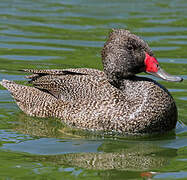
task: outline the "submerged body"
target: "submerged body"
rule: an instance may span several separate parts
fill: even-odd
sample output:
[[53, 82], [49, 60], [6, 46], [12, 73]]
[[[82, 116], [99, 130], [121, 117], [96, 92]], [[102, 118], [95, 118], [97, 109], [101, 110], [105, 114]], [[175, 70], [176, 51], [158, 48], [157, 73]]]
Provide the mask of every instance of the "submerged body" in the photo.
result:
[[[4, 80], [0, 83], [11, 92], [19, 107], [28, 115], [42, 117], [55, 117], [59, 118], [68, 125], [82, 129], [98, 131], [116, 132], [121, 133], [133, 134], [146, 133], [164, 132], [175, 128], [177, 120], [177, 109], [174, 100], [166, 89], [156, 82], [147, 78], [135, 76], [135, 72], [134, 69], [130, 71], [125, 69], [121, 70], [123, 66], [119, 61], [112, 62], [110, 57], [110, 66], [106, 65], [108, 55], [107, 50], [101, 55], [105, 58], [103, 63], [105, 72], [93, 69], [75, 69], [53, 70], [24, 70], [33, 73], [33, 75], [27, 76], [32, 80], [30, 81], [35, 87], [19, 85], [11, 81]], [[145, 55], [141, 53], [138, 57], [145, 59]], [[111, 40], [105, 46], [110, 47]], [[141, 68], [143, 67], [138, 65], [137, 67]], [[145, 51], [147, 47], [142, 49]], [[153, 53], [148, 51], [150, 55]], [[135, 70], [139, 72], [141, 70]], [[128, 66], [127, 64], [124, 68]]]

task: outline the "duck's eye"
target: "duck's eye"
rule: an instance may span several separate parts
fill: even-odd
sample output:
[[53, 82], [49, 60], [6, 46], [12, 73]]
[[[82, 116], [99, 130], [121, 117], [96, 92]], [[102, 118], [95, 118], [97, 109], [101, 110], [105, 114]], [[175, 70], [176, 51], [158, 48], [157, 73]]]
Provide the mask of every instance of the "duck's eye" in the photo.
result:
[[130, 51], [134, 49], [133, 48], [130, 44], [128, 47], [127, 45], [127, 49]]

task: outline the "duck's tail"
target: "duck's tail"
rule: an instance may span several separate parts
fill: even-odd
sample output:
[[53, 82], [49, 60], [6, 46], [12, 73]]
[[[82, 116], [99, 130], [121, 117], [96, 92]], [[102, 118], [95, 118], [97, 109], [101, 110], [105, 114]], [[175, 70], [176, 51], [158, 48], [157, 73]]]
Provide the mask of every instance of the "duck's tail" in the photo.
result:
[[33, 116], [44, 117], [48, 117], [52, 116], [51, 105], [57, 101], [57, 99], [51, 95], [36, 88], [17, 84], [15, 82], [7, 80], [2, 80], [0, 83], [3, 86], [9, 91], [10, 91], [20, 109], [27, 114]]

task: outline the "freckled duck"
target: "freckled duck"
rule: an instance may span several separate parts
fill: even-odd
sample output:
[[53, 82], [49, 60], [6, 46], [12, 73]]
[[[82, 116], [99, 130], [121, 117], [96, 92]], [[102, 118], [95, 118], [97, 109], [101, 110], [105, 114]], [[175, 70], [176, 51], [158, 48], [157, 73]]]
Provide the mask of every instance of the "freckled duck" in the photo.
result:
[[23, 70], [34, 74], [27, 76], [34, 87], [20, 85], [8, 80], [3, 80], [0, 84], [10, 91], [16, 102], [22, 111], [31, 116], [46, 117], [58, 117], [65, 123], [72, 127], [76, 127], [82, 129], [98, 131], [124, 133], [128, 134], [157, 133], [168, 131], [175, 128], [177, 120], [177, 109], [174, 101], [171, 95], [165, 88], [155, 81], [148, 78], [135, 76], [136, 73], [145, 72], [169, 81], [182, 81], [182, 78], [170, 75], [163, 71], [160, 66], [148, 44], [138, 37], [126, 30], [120, 29], [113, 29], [102, 51], [102, 60], [105, 72], [94, 69], [82, 68], [78, 69], [34, 70]]

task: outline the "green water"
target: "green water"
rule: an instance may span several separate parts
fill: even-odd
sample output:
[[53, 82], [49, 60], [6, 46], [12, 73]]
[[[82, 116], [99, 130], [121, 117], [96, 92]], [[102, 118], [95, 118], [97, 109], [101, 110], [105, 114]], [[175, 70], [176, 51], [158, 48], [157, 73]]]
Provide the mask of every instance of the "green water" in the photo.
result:
[[29, 179], [45, 180], [68, 179], [83, 179], [87, 180], [114, 179], [187, 179], [187, 128], [184, 124], [187, 124], [187, 0], [181, 0], [94, 0], [0, 0], [0, 80], [5, 79], [19, 81], [24, 81], [24, 74], [17, 70], [27, 68], [53, 68], [86, 67], [101, 69], [100, 52], [102, 47], [111, 28], [126, 28], [137, 34], [147, 41], [154, 51], [163, 68], [171, 74], [181, 75], [185, 80], [181, 83], [173, 83], [161, 81], [159, 82], [167, 87], [175, 99], [178, 109], [180, 122], [175, 131], [163, 136], [145, 138], [133, 137], [103, 137], [70, 129], [61, 124], [58, 120], [50, 119], [30, 118], [20, 111], [7, 90], [0, 86], [0, 179], [12, 180]]

